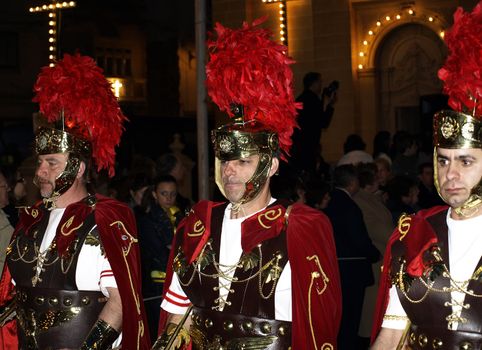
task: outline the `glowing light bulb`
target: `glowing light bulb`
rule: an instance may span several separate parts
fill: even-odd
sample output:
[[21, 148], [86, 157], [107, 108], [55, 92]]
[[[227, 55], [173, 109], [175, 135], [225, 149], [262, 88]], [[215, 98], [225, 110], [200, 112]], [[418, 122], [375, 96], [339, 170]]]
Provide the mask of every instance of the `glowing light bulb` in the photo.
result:
[[376, 24], [377, 26], [381, 26], [381, 22], [379, 21], [377, 21]]
[[361, 69], [359, 70], [363, 69], [363, 65], [361, 64], [359, 64], [358, 67], [358, 69]]
[[371, 37], [374, 33], [372, 30], [369, 30], [368, 33]]
[[364, 46], [368, 45], [368, 41], [366, 40], [364, 40], [363, 43], [363, 45], [366, 45]]

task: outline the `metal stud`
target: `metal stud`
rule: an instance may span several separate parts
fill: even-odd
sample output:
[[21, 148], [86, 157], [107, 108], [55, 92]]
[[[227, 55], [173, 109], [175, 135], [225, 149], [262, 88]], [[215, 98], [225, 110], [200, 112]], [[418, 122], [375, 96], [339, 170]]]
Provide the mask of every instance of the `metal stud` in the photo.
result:
[[261, 332], [265, 334], [267, 334], [271, 333], [271, 325], [269, 323], [265, 322], [263, 324], [262, 322], [261, 328]]
[[420, 334], [418, 338], [418, 342], [421, 347], [425, 347], [427, 345], [428, 341], [428, 339], [426, 335], [424, 334]]
[[472, 350], [473, 348], [472, 343], [471, 343], [467, 341], [463, 342], [462, 342], [459, 347], [460, 350]]
[[234, 325], [232, 321], [225, 321], [223, 325], [224, 330], [229, 331], [231, 331], [234, 327]]
[[42, 305], [44, 303], [45, 299], [43, 296], [40, 296], [36, 297], [35, 301], [37, 305]]
[[410, 335], [409, 340], [410, 345], [413, 345], [414, 344], [416, 340], [416, 336], [415, 333], [412, 332]]
[[284, 326], [280, 326], [278, 330], [278, 334], [281, 336], [284, 336], [286, 333], [285, 327]]
[[54, 306], [58, 305], [58, 301], [59, 302], [57, 297], [50, 297], [48, 303], [52, 306]]
[[243, 330], [246, 332], [248, 332], [252, 330], [253, 328], [253, 323], [250, 321], [245, 321], [242, 325]]
[[90, 298], [88, 296], [84, 296], [81, 300], [82, 305], [89, 305], [90, 303]]
[[66, 297], [63, 302], [64, 305], [67, 306], [71, 306], [73, 302], [72, 299], [73, 298], [67, 297]]
[[213, 321], [211, 319], [207, 318], [205, 321], [205, 323], [204, 323], [206, 328], [211, 328], [213, 325]]
[[432, 342], [432, 345], [433, 349], [441, 349], [443, 345], [443, 341], [442, 340], [438, 338], [434, 338]]

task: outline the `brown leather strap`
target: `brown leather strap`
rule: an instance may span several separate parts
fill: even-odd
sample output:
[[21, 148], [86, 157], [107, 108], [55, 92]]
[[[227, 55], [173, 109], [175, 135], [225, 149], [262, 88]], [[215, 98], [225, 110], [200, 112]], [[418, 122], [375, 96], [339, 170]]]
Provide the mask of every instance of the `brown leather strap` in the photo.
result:
[[423, 349], [423, 350], [430, 349], [457, 350], [478, 350], [482, 349], [482, 334], [469, 332], [455, 331], [451, 331], [444, 328], [427, 328], [417, 327], [416, 325], [412, 325], [408, 337], [408, 342], [410, 346], [410, 349], [414, 350]]
[[259, 344], [264, 344], [262, 349], [271, 350], [286, 350], [290, 348], [291, 342], [291, 322], [253, 317], [237, 314], [233, 314], [194, 307], [192, 314], [191, 336], [196, 349], [211, 348], [215, 348], [219, 346], [226, 349], [238, 349], [236, 348], [250, 349], [250, 344], [257, 344], [255, 349], [261, 349]]

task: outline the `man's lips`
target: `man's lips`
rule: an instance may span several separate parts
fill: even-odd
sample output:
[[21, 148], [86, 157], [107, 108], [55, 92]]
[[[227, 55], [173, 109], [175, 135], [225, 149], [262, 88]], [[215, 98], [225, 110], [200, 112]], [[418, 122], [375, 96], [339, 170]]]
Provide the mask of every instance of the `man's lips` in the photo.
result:
[[450, 194], [456, 194], [462, 191], [463, 189], [464, 188], [460, 188], [454, 187], [456, 188], [445, 188], [445, 192], [449, 193]]

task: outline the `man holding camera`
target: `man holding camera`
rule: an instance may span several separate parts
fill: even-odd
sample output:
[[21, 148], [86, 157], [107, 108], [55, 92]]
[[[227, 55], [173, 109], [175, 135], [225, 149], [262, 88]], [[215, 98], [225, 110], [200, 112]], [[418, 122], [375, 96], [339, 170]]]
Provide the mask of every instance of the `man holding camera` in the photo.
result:
[[296, 101], [303, 104], [302, 108], [299, 112], [298, 123], [300, 128], [295, 130], [293, 137], [292, 164], [294, 168], [300, 172], [304, 171], [310, 173], [315, 173], [317, 161], [320, 154], [320, 144], [321, 130], [328, 128], [331, 122], [334, 111], [334, 105], [337, 100], [337, 90], [339, 85], [338, 81], [334, 81], [326, 88], [322, 89], [323, 83], [321, 74], [318, 72], [308, 72], [303, 79], [304, 91], [297, 97]]

